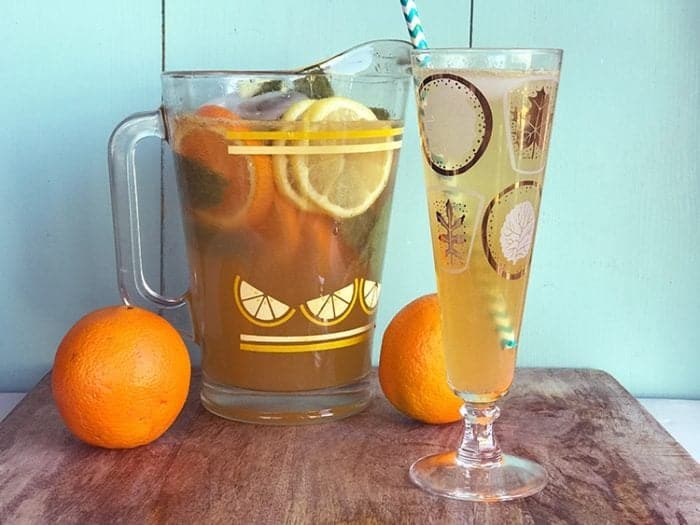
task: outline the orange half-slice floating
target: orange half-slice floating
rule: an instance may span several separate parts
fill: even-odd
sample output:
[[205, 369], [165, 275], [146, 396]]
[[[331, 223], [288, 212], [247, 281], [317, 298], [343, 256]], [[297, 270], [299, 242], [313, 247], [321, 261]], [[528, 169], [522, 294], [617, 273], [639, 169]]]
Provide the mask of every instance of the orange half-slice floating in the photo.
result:
[[270, 327], [277, 326], [284, 323], [294, 314], [295, 310], [282, 302], [268, 295], [240, 278], [240, 276], [236, 276], [234, 280], [234, 296], [236, 304], [240, 312], [248, 321], [257, 326]]
[[[246, 225], [256, 225], [265, 218], [272, 201], [274, 186], [272, 178], [272, 161], [268, 155], [232, 155], [228, 153], [229, 142], [224, 135], [231, 129], [246, 130], [245, 124], [239, 117], [225, 108], [212, 106], [203, 106], [194, 117], [185, 117], [176, 124], [175, 131], [174, 149], [179, 155], [204, 167], [220, 178], [219, 186], [223, 188], [220, 197], [213, 205], [191, 208], [192, 215], [201, 223], [224, 229], [232, 229]], [[245, 145], [260, 145], [259, 141], [246, 141]]]
[[353, 280], [355, 281], [331, 294], [323, 295], [307, 302], [299, 307], [305, 317], [314, 323], [323, 326], [331, 326], [342, 322], [350, 313], [357, 298], [358, 288], [357, 280]]

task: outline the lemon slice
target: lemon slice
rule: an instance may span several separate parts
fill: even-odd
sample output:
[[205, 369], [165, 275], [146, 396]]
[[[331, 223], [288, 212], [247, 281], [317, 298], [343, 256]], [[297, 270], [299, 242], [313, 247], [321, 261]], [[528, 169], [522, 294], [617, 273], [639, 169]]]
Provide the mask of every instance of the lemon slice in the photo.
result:
[[277, 326], [285, 322], [294, 314], [295, 310], [287, 305], [278, 300], [271, 297], [255, 287], [240, 278], [240, 276], [236, 276], [234, 283], [234, 295], [235, 301], [241, 313], [247, 320], [256, 325], [268, 327]]
[[371, 109], [361, 103], [346, 97], [336, 96], [317, 100], [305, 111], [304, 120], [311, 122], [328, 121], [338, 121], [342, 122], [362, 120], [374, 121], [378, 119]]
[[344, 320], [349, 314], [357, 298], [357, 291], [358, 287], [356, 281], [342, 288], [331, 294], [324, 295], [308, 301], [299, 307], [302, 312], [310, 321], [316, 324], [324, 326], [329, 326], [337, 324]]
[[[316, 206], [306, 197], [302, 195], [299, 189], [299, 183], [294, 171], [288, 169], [289, 157], [286, 155], [273, 155], [273, 167], [275, 182], [280, 192], [291, 200], [296, 205], [301, 209], [305, 211], [315, 210]], [[310, 106], [314, 104], [314, 100], [310, 99], [302, 99], [292, 104], [282, 116], [282, 120], [289, 122], [301, 120], [305, 112]], [[275, 145], [285, 145], [285, 141], [276, 141]]]
[[293, 103], [286, 111], [282, 116], [282, 120], [287, 121], [291, 121], [300, 120], [303, 115], [308, 108], [316, 102], [312, 99], [302, 99]]
[[[364, 213], [378, 199], [390, 179], [393, 157], [392, 151], [378, 151], [376, 152], [297, 155], [289, 159], [289, 167], [297, 181], [299, 193], [307, 198], [323, 211], [335, 218], [350, 218]], [[335, 130], [345, 127], [336, 123], [355, 123], [362, 121], [370, 121], [377, 122], [377, 118], [370, 108], [349, 98], [335, 96], [317, 100], [303, 112], [303, 121], [310, 123], [322, 123], [321, 129], [329, 128]], [[331, 140], [314, 141], [314, 145], [342, 145], [343, 141]], [[347, 128], [358, 129], [357, 124], [349, 124]]]

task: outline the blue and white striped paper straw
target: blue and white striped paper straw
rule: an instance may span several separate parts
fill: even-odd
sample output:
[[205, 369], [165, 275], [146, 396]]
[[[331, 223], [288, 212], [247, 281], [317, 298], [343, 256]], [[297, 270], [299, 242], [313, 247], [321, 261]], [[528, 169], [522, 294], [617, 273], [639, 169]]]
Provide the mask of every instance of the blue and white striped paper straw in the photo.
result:
[[420, 20], [415, 2], [412, 0], [400, 0], [404, 16], [413, 46], [417, 49], [426, 49], [428, 46]]

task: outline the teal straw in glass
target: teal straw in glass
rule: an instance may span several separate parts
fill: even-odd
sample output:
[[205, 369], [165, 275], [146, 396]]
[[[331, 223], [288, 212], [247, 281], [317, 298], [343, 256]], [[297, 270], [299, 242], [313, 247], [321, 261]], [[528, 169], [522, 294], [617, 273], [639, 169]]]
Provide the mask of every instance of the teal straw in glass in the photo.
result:
[[402, 7], [403, 13], [411, 40], [413, 46], [417, 49], [426, 49], [428, 46], [420, 20], [415, 2], [412, 0], [400, 0]]

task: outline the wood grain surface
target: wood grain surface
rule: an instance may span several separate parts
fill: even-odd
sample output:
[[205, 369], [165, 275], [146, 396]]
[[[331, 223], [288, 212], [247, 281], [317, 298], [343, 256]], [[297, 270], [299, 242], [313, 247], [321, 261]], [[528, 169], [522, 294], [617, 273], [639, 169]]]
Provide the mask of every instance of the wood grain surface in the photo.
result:
[[519, 501], [493, 504], [460, 502], [431, 496], [414, 487], [407, 477], [408, 466], [419, 456], [454, 446], [460, 437], [461, 425], [430, 426], [411, 421], [392, 409], [375, 385], [375, 397], [369, 409], [343, 421], [303, 427], [267, 427], [229, 422], [207, 413], [198, 402], [199, 373], [195, 373], [192, 394], [174, 426], [155, 444], [128, 451], [104, 451], [78, 442], [65, 429], [52, 402], [47, 376], [0, 425], [0, 523], [445, 523], [700, 524], [700, 465], [610, 376], [600, 371], [576, 369], [521, 369], [512, 390], [502, 404], [503, 412], [496, 427], [504, 450], [540, 461], [547, 469], [550, 481], [542, 493]]

